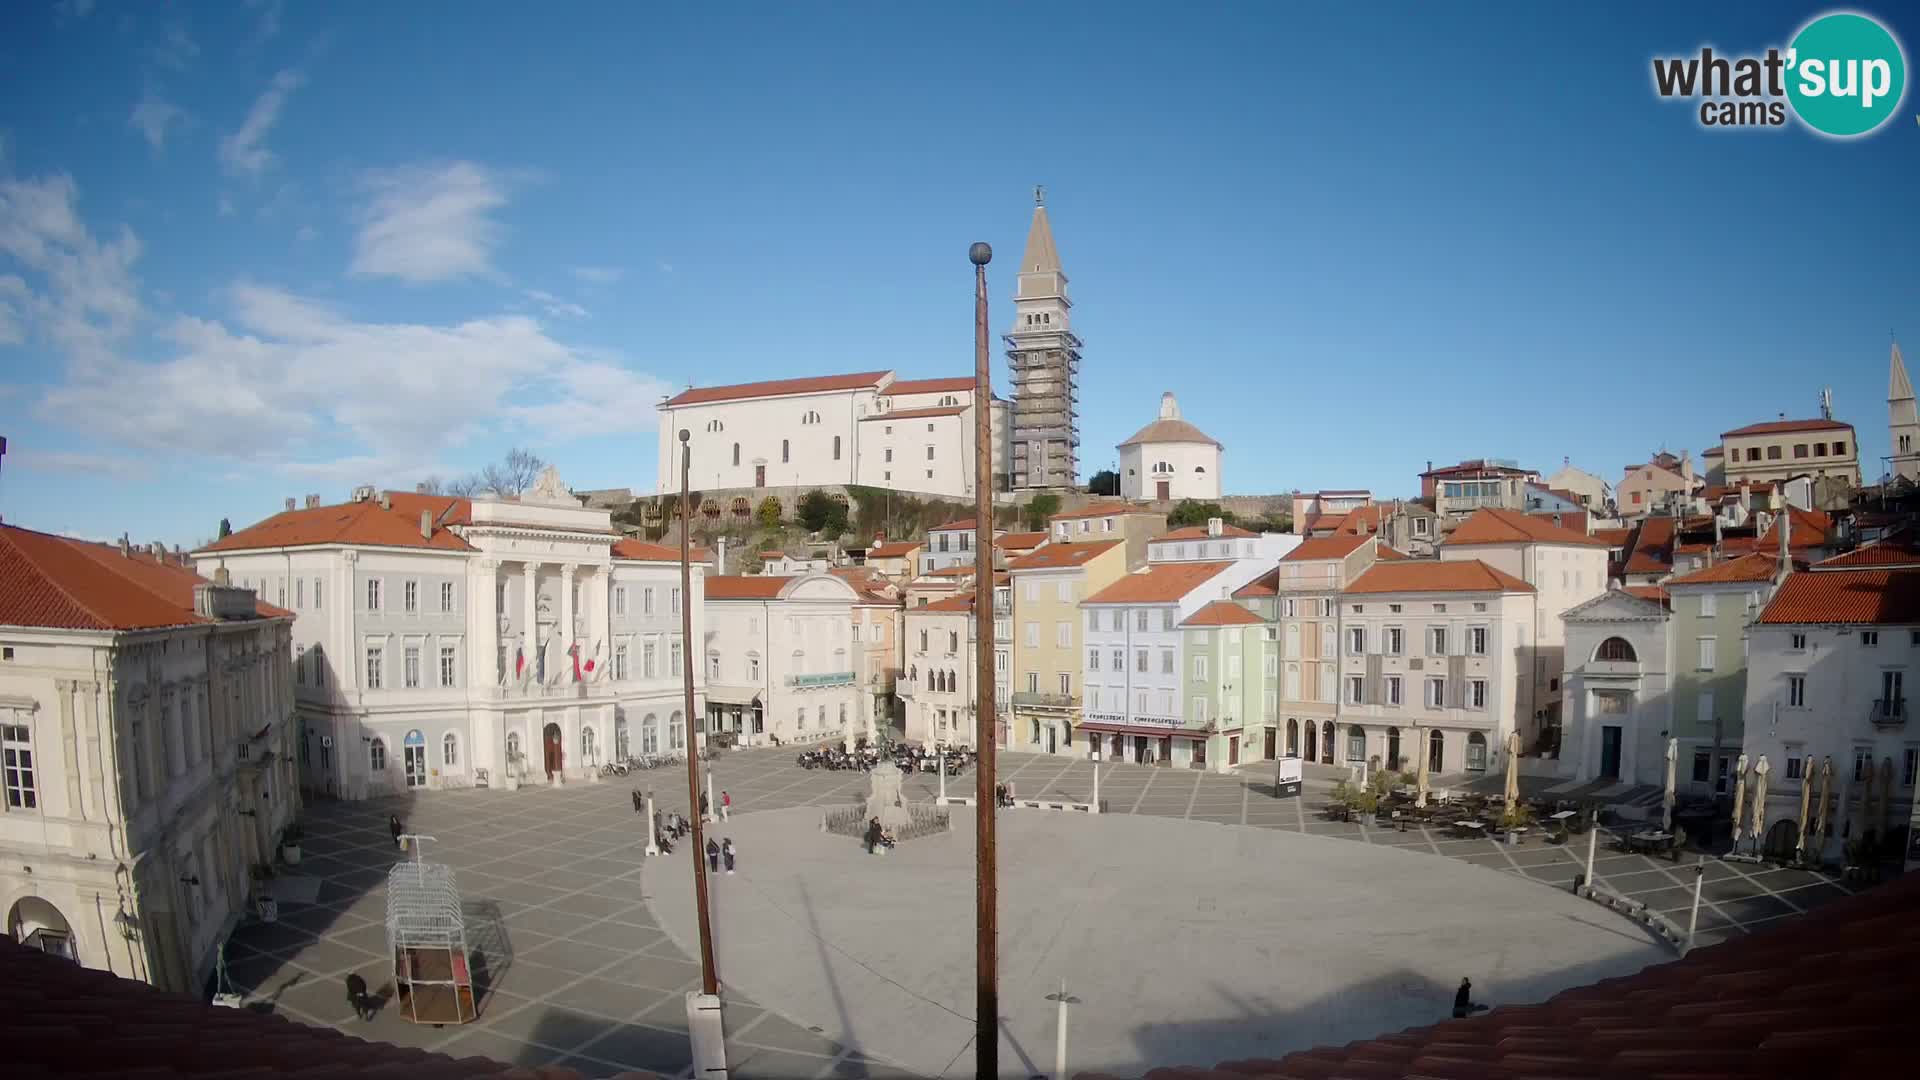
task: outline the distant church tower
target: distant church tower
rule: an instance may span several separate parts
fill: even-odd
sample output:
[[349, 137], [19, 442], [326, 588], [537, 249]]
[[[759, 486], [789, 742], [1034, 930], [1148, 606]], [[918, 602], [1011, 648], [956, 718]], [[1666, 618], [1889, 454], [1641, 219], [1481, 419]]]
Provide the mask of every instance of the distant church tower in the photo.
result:
[[1889, 391], [1888, 396], [1891, 457], [1891, 472], [1894, 477], [1920, 483], [1920, 411], [1916, 407], [1915, 394], [1907, 373], [1900, 348], [1895, 341], [1891, 350]]
[[1012, 488], [1065, 488], [1077, 484], [1077, 381], [1082, 343], [1070, 330], [1067, 278], [1061, 268], [1044, 203], [1044, 189], [1036, 188], [1034, 217], [1018, 271], [1013, 329], [1004, 336], [1010, 369], [1012, 396], [1010, 475]]

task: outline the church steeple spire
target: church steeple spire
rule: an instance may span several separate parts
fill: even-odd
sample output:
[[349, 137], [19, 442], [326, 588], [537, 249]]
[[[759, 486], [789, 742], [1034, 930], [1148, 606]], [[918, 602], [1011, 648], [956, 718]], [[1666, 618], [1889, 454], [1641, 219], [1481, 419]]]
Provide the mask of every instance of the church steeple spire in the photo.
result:
[[1889, 402], [1914, 399], [1915, 395], [1905, 367], [1901, 351], [1896, 339], [1891, 346]]
[[[1035, 207], [1024, 254], [1018, 268], [1019, 275], [1062, 272], [1061, 267], [1044, 202], [1044, 187], [1035, 187]], [[1022, 288], [1022, 295], [1027, 295], [1026, 290]]]
[[1077, 483], [1077, 382], [1081, 342], [1070, 330], [1071, 302], [1046, 207], [1044, 187], [1035, 187], [1033, 213], [1024, 253], [1017, 267], [1013, 327], [1005, 336], [1011, 379], [1010, 479], [1014, 488], [1068, 488]]
[[1899, 345], [1896, 341], [1891, 344], [1888, 400], [1890, 448], [1892, 452], [1889, 459], [1892, 475], [1910, 482], [1920, 483], [1920, 402], [1916, 402], [1914, 391], [1907, 372]]

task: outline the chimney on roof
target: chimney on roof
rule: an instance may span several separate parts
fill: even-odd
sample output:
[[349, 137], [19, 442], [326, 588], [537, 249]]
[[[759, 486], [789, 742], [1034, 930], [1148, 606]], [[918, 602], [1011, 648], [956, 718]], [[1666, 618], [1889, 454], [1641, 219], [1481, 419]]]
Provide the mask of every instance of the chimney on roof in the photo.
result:
[[305, 507], [309, 509], [320, 507], [320, 496], [316, 493], [309, 493], [305, 499]]
[[117, 545], [122, 556], [126, 557], [130, 556], [130, 546], [128, 534], [123, 533], [119, 539]]
[[426, 482], [421, 482], [416, 484], [415, 493], [424, 495], [428, 493]]
[[1783, 509], [1778, 516], [1779, 528], [1779, 567], [1778, 571], [1780, 579], [1784, 579], [1792, 570], [1790, 551], [1791, 514], [1790, 509]]
[[296, 507], [296, 499], [293, 497], [287, 497], [284, 501], [284, 507], [285, 511], [293, 511]]
[[391, 500], [389, 494], [383, 491], [378, 495], [378, 504], [382, 510], [391, 510]]
[[430, 539], [432, 535], [432, 515], [430, 511], [423, 509], [420, 513], [420, 529], [423, 539]]
[[213, 579], [215, 584], [221, 587], [230, 587], [230, 571], [223, 565], [215, 569]]
[[1207, 535], [1211, 537], [1220, 537], [1223, 533], [1224, 523], [1222, 518], [1216, 517], [1212, 517], [1207, 520]]

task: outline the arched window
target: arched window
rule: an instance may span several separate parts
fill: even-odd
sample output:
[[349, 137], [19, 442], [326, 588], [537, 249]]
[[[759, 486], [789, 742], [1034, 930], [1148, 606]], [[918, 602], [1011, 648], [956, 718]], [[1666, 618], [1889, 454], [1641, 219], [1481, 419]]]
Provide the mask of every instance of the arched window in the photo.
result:
[[1366, 757], [1366, 736], [1364, 728], [1359, 725], [1351, 725], [1348, 733], [1347, 760], [1351, 762], [1363, 761]]
[[959, 644], [959, 636], [957, 631], [949, 631], [949, 653], [957, 653]]
[[790, 460], [790, 440], [783, 439], [781, 445], [781, 459], [782, 463], [788, 463]]
[[370, 769], [376, 773], [383, 772], [387, 766], [387, 756], [384, 741], [378, 737], [374, 737], [370, 745], [369, 752]]
[[1304, 760], [1311, 762], [1317, 761], [1317, 737], [1318, 725], [1309, 719], [1304, 725], [1304, 751], [1303, 755]]
[[630, 741], [628, 721], [624, 715], [620, 715], [615, 718], [614, 735], [615, 740], [614, 751], [615, 761], [626, 761], [630, 756]]
[[454, 733], [446, 733], [443, 738], [443, 765], [451, 767], [458, 764], [458, 739]]
[[598, 762], [596, 733], [593, 726], [582, 726], [580, 739], [582, 760], [588, 764], [594, 764]]
[[1612, 662], [1637, 662], [1637, 656], [1631, 644], [1623, 638], [1611, 637], [1601, 642], [1594, 656], [1595, 661]]
[[1402, 768], [1401, 747], [1401, 737], [1399, 728], [1395, 726], [1387, 728], [1387, 743], [1386, 766], [1389, 770], [1398, 771]]
[[508, 732], [506, 739], [506, 753], [509, 763], [520, 757], [521, 753], [521, 740], [518, 732]]
[[732, 465], [738, 467], [741, 462], [741, 446], [738, 442], [732, 443]]
[[1290, 719], [1287, 721], [1286, 752], [1287, 756], [1299, 756], [1299, 725], [1297, 719]]
[[842, 443], [841, 436], [837, 435], [833, 437], [832, 449], [833, 459], [837, 461], [841, 459], [841, 447]]
[[675, 711], [669, 716], [668, 749], [679, 750], [685, 748], [685, 723], [682, 713]]
[[917, 665], [910, 665], [909, 676], [909, 682], [916, 683], [918, 682]]
[[1204, 474], [1206, 470], [1203, 466], [1196, 466], [1194, 470], [1196, 474]]
[[1473, 732], [1468, 734], [1466, 754], [1466, 768], [1470, 771], [1485, 771], [1487, 764], [1487, 742], [1485, 736], [1479, 732]]
[[724, 431], [724, 425], [720, 420], [716, 419], [709, 422], [706, 429], [709, 433], [715, 433]]
[[1322, 737], [1321, 746], [1323, 762], [1330, 764], [1335, 761], [1335, 726], [1330, 720], [1322, 723]]
[[659, 722], [657, 714], [648, 713], [643, 719], [641, 729], [642, 753], [651, 755], [657, 753], [659, 749]]
[[1445, 756], [1445, 737], [1443, 732], [1437, 728], [1430, 732], [1428, 740], [1428, 770], [1435, 773], [1443, 771]]

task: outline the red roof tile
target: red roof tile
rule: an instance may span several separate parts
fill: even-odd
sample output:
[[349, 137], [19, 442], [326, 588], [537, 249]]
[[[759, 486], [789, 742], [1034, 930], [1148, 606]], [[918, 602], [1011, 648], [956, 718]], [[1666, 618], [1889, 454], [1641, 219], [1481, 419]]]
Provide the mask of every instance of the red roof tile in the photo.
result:
[[1049, 517], [1049, 522], [1116, 515], [1157, 512], [1151, 507], [1120, 501], [1107, 501], [1095, 503], [1075, 510], [1060, 512]]
[[969, 392], [976, 389], [976, 381], [973, 376], [940, 378], [909, 380], [897, 380], [891, 383], [885, 388], [884, 393], [890, 396], [930, 393], [946, 393]]
[[1633, 531], [1631, 528], [1604, 528], [1594, 530], [1590, 535], [1612, 547], [1624, 547], [1630, 539]]
[[909, 419], [960, 416], [968, 410], [966, 406], [939, 406], [898, 410], [861, 417], [863, 422], [905, 420]]
[[1809, 419], [1805, 420], [1784, 420], [1754, 424], [1722, 433], [1723, 437], [1771, 434], [1805, 431], [1840, 430], [1853, 431], [1852, 425], [1839, 421], [1824, 419]]
[[1624, 591], [1631, 595], [1641, 599], [1659, 603], [1670, 608], [1671, 604], [1670, 597], [1664, 585], [1634, 585], [1625, 587]]
[[1509, 543], [1544, 543], [1581, 546], [1604, 546], [1602, 542], [1584, 533], [1557, 526], [1550, 520], [1514, 511], [1494, 508], [1484, 508], [1476, 511], [1457, 527], [1443, 543], [1450, 546]]
[[1762, 552], [1756, 552], [1670, 579], [1667, 584], [1671, 586], [1714, 584], [1759, 583], [1771, 582], [1778, 573], [1779, 567], [1777, 559]]
[[1815, 566], [1822, 570], [1873, 567], [1920, 567], [1920, 534], [1911, 529], [1900, 529], [1878, 540], [1861, 546], [1852, 551], [1826, 559]]
[[[165, 561], [136, 549], [123, 556], [118, 547], [91, 543], [0, 524], [0, 625], [27, 627], [112, 631], [208, 624], [217, 621], [196, 613], [193, 594], [194, 586], [211, 583], [167, 557]], [[264, 618], [290, 614], [270, 605], [256, 602], [256, 612]]]
[[786, 585], [797, 578], [789, 576], [757, 575], [750, 576], [721, 575], [705, 578], [705, 596], [706, 600], [775, 599]]
[[993, 540], [993, 546], [1000, 549], [1024, 551], [1035, 548], [1048, 541], [1049, 535], [1045, 530], [1035, 532], [1020, 532], [1003, 534]]
[[[1177, 541], [1202, 540], [1211, 538], [1208, 527], [1203, 525], [1183, 527], [1152, 538], [1153, 543]], [[1238, 538], [1255, 538], [1259, 534], [1234, 525], [1223, 524], [1221, 537]]]
[[975, 567], [970, 564], [957, 564], [931, 571], [925, 576], [936, 577], [960, 577], [974, 575]]
[[662, 403], [662, 407], [677, 407], [753, 398], [810, 394], [876, 388], [890, 374], [887, 370], [827, 376], [785, 379], [702, 388], [691, 388]]
[[867, 559], [886, 558], [900, 558], [910, 556], [923, 545], [918, 541], [897, 541], [874, 546], [867, 550], [866, 555]]
[[1121, 540], [1062, 542], [1050, 543], [1009, 562], [1008, 567], [1009, 571], [1066, 568], [1084, 565], [1092, 559], [1122, 544]]
[[[679, 547], [648, 542], [633, 538], [623, 538], [614, 542], [611, 547], [611, 556], [616, 559], [639, 561], [679, 563], [681, 555]], [[699, 562], [700, 558], [698, 550], [689, 550], [689, 562]]]
[[1264, 620], [1244, 607], [1228, 600], [1215, 600], [1202, 607], [1181, 623], [1181, 627], [1196, 628], [1261, 624]]
[[928, 527], [928, 532], [959, 531], [971, 531], [976, 529], [976, 518], [969, 517], [964, 519], [959, 519]]
[[[313, 508], [284, 511], [199, 549], [199, 553], [329, 545], [341, 545], [422, 548], [451, 551], [475, 550], [437, 518], [445, 512], [457, 517], [471, 514], [469, 501], [408, 494], [393, 502], [393, 509], [383, 508], [376, 499]], [[420, 511], [435, 514], [430, 537], [421, 535]]]
[[1479, 560], [1409, 560], [1401, 562], [1381, 562], [1368, 569], [1342, 591], [1353, 594], [1440, 592], [1534, 592], [1533, 586]]
[[1664, 574], [1672, 571], [1672, 549], [1677, 526], [1675, 519], [1664, 516], [1650, 516], [1642, 521], [1635, 529], [1631, 548], [1627, 555], [1623, 573], [1636, 574]]
[[974, 597], [970, 594], [943, 598], [912, 610], [942, 613], [969, 613], [973, 610]]
[[[1833, 523], [1831, 515], [1823, 511], [1801, 509], [1797, 507], [1789, 507], [1786, 514], [1791, 523], [1788, 536], [1790, 550], [1799, 550], [1824, 546]], [[1779, 514], [1774, 519], [1767, 532], [1758, 539], [1758, 546], [1777, 550], [1779, 543]]]
[[1305, 540], [1281, 558], [1281, 562], [1301, 562], [1344, 558], [1366, 543], [1371, 537], [1349, 534], [1312, 538]]
[[[1381, 519], [1385, 508], [1376, 504], [1356, 508], [1350, 511], [1331, 526], [1334, 533], [1341, 535], [1370, 535], [1379, 531]], [[1328, 526], [1322, 524], [1316, 527], [1324, 528]]]
[[433, 513], [435, 525], [471, 525], [471, 498], [401, 491], [387, 491], [387, 495], [394, 511], [417, 521], [421, 509]]
[[1232, 562], [1168, 562], [1152, 564], [1144, 571], [1126, 575], [1084, 600], [1085, 604], [1133, 603], [1172, 603], [1184, 597], [1232, 565]]
[[1869, 569], [1865, 570], [1811, 570], [1790, 574], [1757, 620], [1767, 624], [1920, 624], [1920, 570]]
[[1529, 512], [1529, 516], [1539, 518], [1550, 523], [1583, 535], [1591, 535], [1587, 528], [1587, 515], [1585, 511], [1561, 511], [1542, 510]]
[[1234, 598], [1243, 599], [1274, 597], [1278, 595], [1278, 582], [1279, 572], [1277, 568], [1259, 577], [1238, 589], [1232, 594]]
[[1412, 559], [1412, 556], [1383, 543], [1376, 548], [1377, 558], [1381, 561], [1399, 561]]

